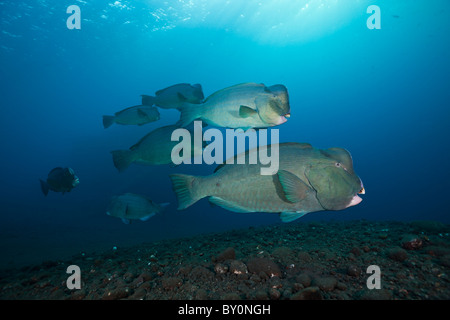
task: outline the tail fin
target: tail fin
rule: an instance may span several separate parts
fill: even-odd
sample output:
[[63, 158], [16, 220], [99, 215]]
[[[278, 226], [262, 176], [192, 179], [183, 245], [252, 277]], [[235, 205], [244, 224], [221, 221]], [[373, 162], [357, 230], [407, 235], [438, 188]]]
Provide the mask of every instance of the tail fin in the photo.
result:
[[201, 105], [197, 104], [184, 103], [179, 107], [180, 115], [180, 120], [176, 124], [180, 127], [185, 127], [197, 119], [201, 119], [201, 114], [202, 112]]
[[153, 106], [155, 102], [155, 98], [154, 96], [142, 95], [141, 94], [142, 100], [142, 105], [151, 106]]
[[49, 185], [47, 183], [40, 179], [41, 190], [46, 197], [49, 191]]
[[103, 125], [105, 129], [111, 126], [114, 122], [115, 117], [114, 116], [104, 115], [103, 118]]
[[131, 150], [118, 150], [114, 151], [111, 151], [111, 153], [113, 158], [114, 166], [119, 170], [117, 171], [122, 172], [128, 168], [134, 161], [133, 154]]
[[181, 174], [173, 174], [169, 175], [173, 185], [173, 189], [176, 194], [178, 202], [178, 210], [186, 209], [188, 207], [192, 205], [199, 200], [205, 196], [198, 195], [198, 194], [194, 188], [193, 183], [197, 178], [193, 176]]

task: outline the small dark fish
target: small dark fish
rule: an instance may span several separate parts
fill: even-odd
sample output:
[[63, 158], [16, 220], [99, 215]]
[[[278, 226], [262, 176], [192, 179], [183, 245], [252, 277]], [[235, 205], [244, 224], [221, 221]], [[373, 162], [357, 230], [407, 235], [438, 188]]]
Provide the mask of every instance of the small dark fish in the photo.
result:
[[201, 85], [197, 84], [192, 85], [187, 83], [180, 83], [182, 84], [177, 84], [158, 91], [155, 94], [155, 96], [142, 95], [142, 104], [149, 106], [155, 105], [161, 108], [169, 109], [173, 108], [177, 109], [184, 103], [198, 104], [203, 102], [204, 96]]
[[55, 192], [62, 192], [62, 194], [69, 192], [79, 184], [79, 179], [71, 168], [66, 168], [56, 167], [49, 172], [48, 177], [46, 181], [40, 179], [41, 189], [46, 197], [50, 189]]

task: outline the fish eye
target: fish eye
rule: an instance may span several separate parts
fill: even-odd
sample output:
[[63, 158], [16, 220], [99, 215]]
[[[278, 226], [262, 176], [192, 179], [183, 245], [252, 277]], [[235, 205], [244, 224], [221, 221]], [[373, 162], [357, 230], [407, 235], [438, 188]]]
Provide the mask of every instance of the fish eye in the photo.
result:
[[337, 167], [341, 167], [341, 165], [338, 161], [337, 163], [335, 163], [336, 168]]

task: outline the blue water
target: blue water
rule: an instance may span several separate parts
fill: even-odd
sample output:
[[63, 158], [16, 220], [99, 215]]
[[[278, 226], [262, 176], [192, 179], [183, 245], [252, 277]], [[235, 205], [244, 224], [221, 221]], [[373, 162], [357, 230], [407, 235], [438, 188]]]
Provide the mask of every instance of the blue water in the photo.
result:
[[[141, 127], [116, 125], [104, 130], [101, 117], [139, 103], [141, 94], [149, 94], [176, 83], [201, 83], [206, 96], [224, 87], [244, 82], [283, 84], [288, 88], [292, 114], [288, 122], [279, 127], [281, 141], [307, 142], [318, 148], [343, 147], [352, 153], [355, 169], [366, 188], [363, 203], [342, 211], [312, 213], [294, 223], [317, 220], [434, 220], [449, 223], [448, 203], [450, 115], [449, 2], [445, 0], [378, 1], [374, 0], [224, 1], [134, 1], [30, 0], [26, 1], [0, 1], [0, 104], [1, 173], [0, 256], [1, 266], [58, 258], [86, 251], [246, 227], [281, 223], [277, 214], [240, 214], [213, 207], [204, 199], [184, 211], [178, 211], [168, 173], [210, 174], [214, 168], [206, 165], [162, 166], [132, 166], [122, 174], [113, 165], [110, 151], [129, 147], [154, 128], [176, 122], [179, 116], [177, 110], [161, 110], [161, 120]], [[110, 196], [127, 192], [143, 193], [158, 202], [171, 202], [166, 212], [147, 221], [127, 225], [105, 214]], [[46, 198], [41, 191], [38, 179], [45, 179], [51, 169], [58, 166], [74, 168], [81, 185], [64, 195], [51, 192]], [[81, 8], [81, 30], [68, 30], [66, 8], [73, 3]], [[381, 8], [381, 29], [368, 29], [366, 8], [374, 4]]]

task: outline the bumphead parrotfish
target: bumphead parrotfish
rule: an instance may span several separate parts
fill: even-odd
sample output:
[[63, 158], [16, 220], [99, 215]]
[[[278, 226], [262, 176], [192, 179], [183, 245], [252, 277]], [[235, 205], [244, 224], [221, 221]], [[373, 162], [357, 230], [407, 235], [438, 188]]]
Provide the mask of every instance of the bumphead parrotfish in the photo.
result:
[[62, 192], [62, 194], [69, 192], [79, 184], [79, 180], [72, 169], [68, 168], [56, 167], [49, 172], [48, 177], [46, 181], [40, 180], [41, 189], [46, 197], [49, 191], [50, 190], [56, 192]]
[[157, 214], [162, 212], [169, 203], [164, 203], [158, 204], [154, 202], [145, 196], [137, 194], [131, 193], [126, 193], [121, 195], [112, 197], [108, 206], [107, 210], [107, 214], [114, 217], [120, 218], [124, 223], [129, 224], [131, 220], [137, 220], [146, 221]]
[[106, 115], [103, 116], [103, 124], [104, 128], [109, 128], [113, 123], [124, 125], [142, 125], [159, 120], [160, 116], [158, 109], [156, 107], [141, 105], [127, 108], [118, 112], [116, 112], [114, 116]]
[[218, 91], [209, 96], [202, 104], [194, 105], [187, 103], [182, 104], [179, 109], [181, 113], [180, 119], [177, 125], [185, 126], [197, 119], [201, 120], [213, 126], [231, 128], [240, 128], [245, 130], [251, 128], [264, 128], [279, 125], [287, 121], [290, 116], [290, 109], [288, 91], [284, 85], [274, 85], [267, 88], [264, 84], [250, 83], [243, 83], [226, 88]]
[[192, 85], [187, 83], [180, 83], [182, 84], [177, 84], [158, 91], [155, 94], [155, 96], [142, 95], [142, 104], [150, 106], [155, 105], [161, 108], [168, 109], [174, 108], [177, 109], [184, 103], [198, 104], [202, 102], [204, 98], [202, 88], [200, 84], [196, 84]]
[[[172, 157], [172, 150], [180, 143], [177, 141], [172, 141], [171, 138], [173, 131], [179, 128], [175, 125], [170, 125], [155, 129], [146, 135], [128, 150], [121, 150], [111, 151], [115, 167], [121, 172], [128, 168], [133, 163], [148, 165], [156, 165], [173, 164]], [[181, 154], [182, 159], [186, 159], [197, 156], [202, 154], [202, 149], [196, 148], [194, 146], [194, 141], [192, 140], [191, 154]]]
[[[209, 197], [210, 202], [231, 211], [238, 212], [266, 212], [279, 213], [283, 222], [289, 222], [299, 218], [308, 213], [324, 210], [341, 210], [356, 205], [363, 200], [357, 194], [365, 194], [363, 184], [354, 171], [351, 155], [347, 150], [340, 148], [318, 149], [308, 144], [294, 143], [281, 143], [279, 147], [279, 171], [273, 175], [260, 175], [261, 164], [227, 164], [219, 166], [214, 173], [208, 176], [194, 176], [179, 174], [170, 175], [179, 204], [178, 209], [185, 209], [204, 197]], [[245, 153], [258, 152], [256, 148]], [[259, 148], [271, 148], [269, 145]]]

